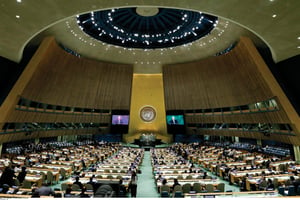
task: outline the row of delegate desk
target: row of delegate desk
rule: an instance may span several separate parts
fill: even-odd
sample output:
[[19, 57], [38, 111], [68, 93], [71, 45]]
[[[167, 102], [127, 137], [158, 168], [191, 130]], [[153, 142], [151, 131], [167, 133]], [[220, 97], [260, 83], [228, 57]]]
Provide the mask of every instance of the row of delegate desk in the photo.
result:
[[[225, 172], [226, 168], [230, 168], [229, 175], [229, 183], [237, 183], [242, 180], [243, 177], [249, 176], [246, 181], [246, 188], [249, 192], [251, 189], [250, 185], [254, 184], [258, 185], [263, 174], [267, 180], [269, 177], [272, 181], [275, 177], [278, 181], [278, 183], [284, 184], [290, 177], [292, 174], [296, 179], [300, 177], [290, 173], [300, 169], [300, 167], [294, 166], [295, 162], [289, 159], [281, 160], [277, 157], [273, 156], [268, 156], [261, 154], [256, 154], [254, 155], [244, 151], [236, 151], [235, 156], [240, 158], [240, 160], [234, 163], [229, 157], [230, 162], [226, 162], [229, 160], [220, 160], [220, 154], [207, 154], [207, 158], [203, 153], [201, 158], [197, 157], [197, 162], [204, 167], [208, 169], [212, 172], [219, 176], [224, 177]], [[268, 160], [274, 161], [270, 163], [268, 169], [264, 168], [261, 164]], [[281, 170], [282, 165], [288, 166], [292, 165], [293, 167], [288, 167], [286, 172], [284, 174]], [[218, 152], [216, 147], [209, 147], [208, 149]], [[252, 165], [249, 165], [249, 161], [251, 161]]]
[[[121, 178], [124, 186], [128, 188], [129, 184], [131, 180], [131, 170], [129, 169], [132, 163], [136, 162], [135, 169], [137, 172], [139, 169], [139, 165], [141, 164], [142, 158], [140, 158], [138, 163], [136, 160], [137, 155], [132, 153], [133, 151], [141, 153], [143, 156], [143, 149], [122, 148], [117, 152], [117, 154], [105, 160], [101, 165], [97, 166], [95, 171], [81, 172], [79, 176], [81, 184], [85, 184], [89, 182], [92, 176], [97, 189], [100, 185], [107, 184], [117, 187]], [[75, 177], [73, 177], [70, 181], [63, 183], [66, 185], [73, 184]]]
[[[24, 180], [28, 181], [33, 185], [40, 187], [43, 182], [47, 181], [47, 176], [53, 176], [52, 181], [57, 183], [62, 175], [66, 176], [62, 178], [70, 177], [74, 171], [81, 171], [83, 167], [82, 162], [83, 160], [86, 164], [86, 166], [93, 164], [97, 161], [96, 157], [90, 155], [98, 155], [104, 159], [116, 152], [119, 148], [110, 148], [106, 147], [102, 148], [96, 148], [90, 145], [82, 146], [58, 149], [51, 151], [45, 151], [38, 153], [32, 153], [25, 155], [18, 155], [10, 159], [6, 158], [0, 159], [0, 163], [6, 166], [14, 166], [12, 165], [26, 166], [26, 160], [31, 163], [27, 168], [27, 174]], [[40, 163], [41, 160], [47, 160], [45, 159], [50, 158], [49, 162], [45, 163]], [[65, 161], [67, 157], [69, 160]]]
[[[130, 148], [119, 148], [116, 155], [112, 157], [112, 150], [109, 154], [111, 157], [105, 159], [101, 165], [97, 166], [96, 171], [82, 172], [80, 174], [80, 180], [83, 184], [87, 183], [90, 179], [90, 177], [95, 177], [94, 179], [95, 183], [99, 185], [103, 184], [107, 184], [114, 185], [119, 184], [120, 179], [122, 179], [125, 186], [128, 187], [131, 177], [131, 173], [129, 169], [133, 162], [135, 165], [135, 170], [138, 170], [142, 157], [140, 159], [136, 159], [136, 151], [142, 152], [142, 149], [136, 149], [134, 150]], [[48, 173], [50, 170], [56, 178], [54, 180], [58, 180], [61, 168], [64, 168], [71, 175], [74, 171], [74, 166], [72, 166], [71, 162], [67, 161], [68, 165], [62, 165], [67, 163], [60, 159], [58, 162], [54, 160], [55, 164], [41, 164], [27, 168], [28, 173], [25, 178], [27, 180], [37, 187], [40, 187], [43, 181], [42, 176], [44, 172]], [[73, 156], [78, 158], [78, 156], [82, 159], [86, 159], [90, 153], [85, 153], [78, 155], [69, 155], [70, 159]], [[66, 185], [71, 184], [75, 181], [74, 178], [64, 184]], [[90, 164], [95, 164], [92, 158]], [[94, 149], [90, 147], [84, 151], [88, 150]], [[16, 194], [10, 194], [17, 198]], [[20, 190], [24, 190], [26, 188], [20, 188]], [[78, 163], [78, 160], [74, 161]], [[24, 198], [25, 196], [20, 195]], [[18, 157], [21, 159], [23, 157]]]
[[[157, 189], [159, 192], [162, 185], [162, 181], [158, 179], [161, 174], [162, 178], [167, 180], [166, 186], [167, 184], [171, 189], [174, 183], [172, 180], [177, 179], [179, 184], [181, 185], [190, 184], [192, 187], [195, 183], [199, 183], [204, 187], [209, 184], [211, 184], [216, 187], [221, 182], [216, 179], [203, 179], [204, 172], [199, 168], [191, 167], [191, 165], [188, 161], [184, 164], [172, 165], [167, 164], [163, 165], [153, 165], [153, 169], [155, 176], [156, 181]], [[164, 161], [164, 163], [172, 163], [179, 158], [176, 154], [170, 154], [170, 152], [166, 149], [160, 149], [158, 150], [153, 150], [153, 153], [157, 155], [157, 157], [163, 157]], [[190, 170], [192, 171], [190, 174]]]

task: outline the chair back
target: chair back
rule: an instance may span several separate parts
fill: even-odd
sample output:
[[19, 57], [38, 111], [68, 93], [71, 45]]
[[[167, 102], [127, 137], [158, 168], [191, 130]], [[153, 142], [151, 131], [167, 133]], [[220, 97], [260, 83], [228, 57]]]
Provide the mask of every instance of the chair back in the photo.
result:
[[189, 183], [185, 183], [182, 187], [183, 193], [189, 193], [191, 190], [191, 184]]
[[267, 186], [267, 182], [268, 181], [264, 180], [259, 184], [259, 189], [261, 190], [265, 190]]
[[213, 193], [214, 192], [214, 188], [213, 184], [206, 184], [206, 186], [205, 187], [208, 193]]
[[65, 180], [67, 176], [66, 170], [63, 168], [60, 169], [60, 174], [62, 178], [62, 180]]
[[289, 185], [291, 186], [288, 186], [288, 194], [286, 195], [291, 196], [296, 196], [296, 194], [295, 187], [293, 185]]
[[61, 185], [61, 189], [62, 191], [66, 191], [66, 190], [68, 187], [68, 183], [62, 183]]
[[160, 192], [165, 191], [167, 191], [169, 194], [170, 190], [170, 187], [167, 185], [162, 185], [160, 188]]
[[225, 183], [219, 183], [217, 186], [217, 190], [221, 191], [219, 192], [224, 192], [225, 190]]
[[20, 186], [20, 181], [16, 178], [15, 180], [14, 178], [14, 183], [12, 183], [16, 186]]
[[52, 184], [53, 182], [54, 176], [53, 178], [53, 173], [51, 171], [47, 171], [47, 182], [48, 184]]
[[105, 178], [109, 179], [113, 179], [113, 176], [111, 175], [109, 175]]
[[180, 185], [176, 185], [173, 190], [173, 192], [176, 191], [181, 191], [182, 193], [182, 186]]
[[183, 197], [182, 191], [175, 191], [174, 195], [172, 196], [175, 198], [179, 198]]
[[31, 182], [25, 179], [22, 184], [21, 188], [31, 189], [32, 185]]
[[77, 191], [81, 191], [81, 189], [79, 185], [77, 184], [72, 184], [72, 187], [71, 185], [72, 190]]
[[278, 193], [282, 195], [284, 195], [284, 192], [285, 188], [281, 186], [279, 186], [278, 189]]
[[193, 179], [193, 176], [192, 175], [188, 175], [187, 177], [186, 175], [186, 179]]
[[193, 191], [197, 192], [195, 193], [200, 193], [201, 191], [201, 184], [199, 183], [194, 183], [193, 186]]
[[94, 190], [93, 185], [86, 183], [88, 184], [84, 184], [85, 187], [87, 191], [93, 191]]
[[164, 198], [169, 198], [169, 192], [166, 191], [162, 191], [161, 193], [161, 197]]
[[300, 195], [300, 186], [299, 184], [297, 188], [295, 188], [297, 195]]
[[119, 174], [116, 178], [120, 180], [121, 179], [122, 179], [124, 178], [120, 175]]

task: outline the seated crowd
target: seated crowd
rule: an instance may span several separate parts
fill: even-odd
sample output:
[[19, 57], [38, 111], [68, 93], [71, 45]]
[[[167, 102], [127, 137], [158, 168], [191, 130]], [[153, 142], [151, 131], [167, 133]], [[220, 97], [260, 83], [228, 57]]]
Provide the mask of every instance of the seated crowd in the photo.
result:
[[[298, 174], [300, 167], [288, 156], [279, 156], [272, 154], [265, 154], [259, 151], [255, 151], [252, 145], [237, 145], [240, 147], [250, 146], [250, 150], [246, 150], [241, 148], [235, 149], [230, 146], [224, 146], [208, 144], [191, 143], [193, 144], [174, 144], [171, 148], [171, 150], [180, 156], [186, 158], [188, 162], [196, 164], [211, 172], [211, 173], [232, 184], [239, 186], [241, 191], [276, 190], [283, 187], [285, 191], [290, 190], [289, 196], [300, 192], [299, 182], [300, 182]], [[193, 183], [199, 182], [204, 186], [205, 184], [200, 181], [202, 180], [193, 180]], [[178, 177], [182, 178], [181, 174], [177, 174], [177, 180]], [[202, 187], [203, 188], [201, 192], [205, 192], [206, 188]], [[214, 191], [219, 191], [215, 186]], [[171, 155], [169, 152], [165, 155]], [[294, 178], [294, 182], [290, 180]], [[195, 191], [192, 187], [191, 191]], [[202, 178], [200, 176], [196, 178]]]
[[[57, 147], [51, 148], [52, 145], [46, 144], [32, 146], [41, 146], [40, 151], [33, 147], [34, 151], [25, 150], [23, 154], [19, 153], [15, 154], [4, 154], [0, 161], [0, 197], [18, 197], [19, 194], [26, 198], [29, 197], [52, 196], [57, 197], [92, 197], [116, 196], [123, 197], [127, 196], [128, 186], [134, 174], [139, 173], [139, 166], [142, 160], [144, 149], [125, 147], [118, 143], [96, 142], [97, 143], [85, 142], [81, 142], [74, 145], [66, 145], [62, 141], [62, 146], [58, 148], [60, 142], [56, 142]], [[57, 185], [60, 181], [64, 181], [58, 185]]]
[[[43, 144], [31, 144], [23, 147], [23, 151], [12, 154], [4, 154], [0, 160], [0, 197], [7, 197], [4, 195], [22, 195], [26, 197], [54, 196], [75, 197], [126, 197], [130, 189], [132, 197], [136, 197], [136, 174], [140, 173], [140, 167], [144, 154], [144, 149], [123, 146], [119, 143], [115, 143], [88, 141], [74, 143], [58, 142]], [[263, 191], [276, 190], [283, 195], [296, 194], [300, 189], [300, 180], [298, 174], [300, 168], [290, 157], [263, 153], [254, 146], [245, 144], [225, 145], [209, 143], [193, 143], [187, 144], [175, 143], [167, 148], [152, 148], [150, 152], [154, 176], [158, 192], [164, 197], [181, 197], [193, 193], [205, 193], [226, 192], [224, 180], [233, 185], [240, 187], [240, 191]], [[55, 188], [60, 181], [64, 181]], [[213, 175], [208, 175], [208, 170]]]

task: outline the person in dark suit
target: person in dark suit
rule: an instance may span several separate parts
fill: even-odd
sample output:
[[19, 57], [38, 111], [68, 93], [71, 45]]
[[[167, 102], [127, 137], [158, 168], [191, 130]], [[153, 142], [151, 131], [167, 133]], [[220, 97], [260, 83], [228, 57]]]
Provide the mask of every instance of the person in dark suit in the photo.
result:
[[83, 184], [79, 181], [79, 176], [76, 176], [75, 180], [76, 181], [72, 183], [75, 184], [77, 184], [80, 188], [81, 190], [83, 188]]
[[174, 181], [174, 183], [172, 187], [173, 191], [176, 185], [180, 185], [181, 184], [177, 181], [179, 180], [175, 178]]
[[22, 167], [21, 173], [20, 171], [17, 177], [18, 181], [19, 179], [20, 184], [23, 183], [24, 180], [27, 174], [26, 168], [27, 167], [23, 166]]
[[124, 186], [123, 181], [121, 178], [119, 181], [119, 192], [118, 196], [121, 197], [126, 197], [127, 195], [127, 191], [125, 185]]
[[177, 121], [174, 115], [173, 117], [172, 115], [171, 120], [169, 120], [169, 124], [178, 124], [178, 119]]
[[6, 167], [2, 174], [0, 178], [0, 186], [2, 186], [3, 184], [7, 184], [11, 187], [12, 185], [13, 187], [14, 181], [13, 179], [17, 176], [14, 174], [14, 170], [9, 167]]
[[137, 181], [138, 179], [136, 174], [135, 171], [132, 171], [130, 186], [131, 193], [131, 197], [132, 197], [136, 198], [137, 192]]
[[271, 179], [268, 179], [267, 181], [267, 185], [266, 190], [275, 190], [275, 187]]
[[79, 198], [90, 198], [90, 196], [84, 192], [86, 192], [86, 187], [83, 187], [79, 196], [81, 197]]
[[95, 186], [96, 184], [93, 179], [94, 179], [94, 175], [91, 177], [90, 177], [89, 181], [86, 183], [92, 185], [93, 187], [93, 192], [95, 190]]

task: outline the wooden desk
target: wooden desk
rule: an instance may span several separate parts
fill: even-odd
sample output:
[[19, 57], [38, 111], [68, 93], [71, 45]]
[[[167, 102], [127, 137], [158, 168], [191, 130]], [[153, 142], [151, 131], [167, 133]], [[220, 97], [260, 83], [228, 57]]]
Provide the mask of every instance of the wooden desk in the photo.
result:
[[288, 168], [288, 172], [293, 172], [300, 171], [300, 165], [296, 165], [292, 167], [290, 167]]
[[47, 176], [47, 172], [49, 171], [53, 174], [54, 178], [54, 181], [59, 181], [60, 176], [60, 172], [52, 169], [36, 168], [28, 168], [26, 169], [29, 173], [33, 174], [35, 171], [38, 175], [39, 174], [42, 172], [46, 175], [44, 176]]
[[40, 175], [32, 175], [28, 174], [25, 176], [25, 180], [29, 181], [30, 183], [31, 181], [31, 185], [35, 184], [37, 187], [41, 187], [43, 180], [42, 181], [42, 176]]
[[256, 169], [252, 170], [248, 170], [242, 171], [232, 172], [229, 174], [230, 178], [230, 182], [233, 183], [237, 182], [248, 174], [254, 176], [256, 176], [257, 172], [260, 175], [263, 171], [267, 175], [274, 173], [276, 171], [270, 171], [267, 169]]
[[[182, 180], [178, 180], [179, 184], [183, 186], [183, 185], [187, 183], [191, 184], [192, 187], [194, 183], [199, 183], [203, 186], [208, 185], [206, 184], [211, 184], [215, 186], [217, 186], [217, 185], [222, 182], [220, 182], [216, 179], [180, 179]], [[160, 191], [160, 187], [162, 186], [162, 182], [161, 181], [157, 181], [156, 183], [157, 187], [157, 190]], [[172, 180], [171, 182], [167, 182], [167, 185], [170, 187], [172, 187], [174, 183]]]
[[84, 173], [84, 177], [81, 178], [89, 178], [93, 176], [97, 177], [97, 175], [101, 175], [104, 178], [108, 178], [106, 177], [111, 176], [116, 179], [117, 179], [118, 176], [122, 176], [123, 179], [130, 179], [131, 177], [132, 176], [126, 173], [106, 173], [92, 172], [83, 172], [82, 174]]
[[227, 197], [232, 198], [236, 197], [239, 199], [247, 198], [252, 197], [256, 198], [265, 197], [269, 198], [272, 197], [279, 197], [282, 195], [279, 195], [277, 191], [248, 191], [246, 192], [226, 192], [208, 193], [198, 193], [192, 194], [188, 193], [184, 194], [184, 197], [191, 198], [196, 198], [215, 197]]
[[279, 167], [281, 164], [295, 164], [295, 161], [287, 160], [282, 160], [284, 161], [279, 161], [270, 163], [270, 167], [274, 170], [279, 171], [280, 170]]
[[[201, 176], [201, 177], [205, 174], [203, 173], [182, 173], [180, 174], [163, 174], [162, 177], [168, 180], [176, 178], [176, 180], [178, 176], [182, 176], [184, 180], [185, 179], [186, 179], [187, 176], [192, 176], [194, 180], [195, 179], [200, 179], [197, 177]], [[159, 176], [157, 173], [155, 176], [155, 178], [156, 180]]]
[[[265, 176], [266, 180], [270, 178], [273, 181], [274, 178], [277, 178], [279, 183], [283, 183], [291, 178], [289, 177], [294, 175], [292, 174], [280, 174], [278, 175]], [[246, 183], [246, 188], [249, 192], [251, 190], [251, 186], [249, 185], [253, 184], [257, 185], [259, 184], [258, 181], [259, 181], [261, 177], [254, 177], [250, 178], [247, 178]], [[298, 176], [294, 176], [296, 180], [298, 178], [299, 178]]]

